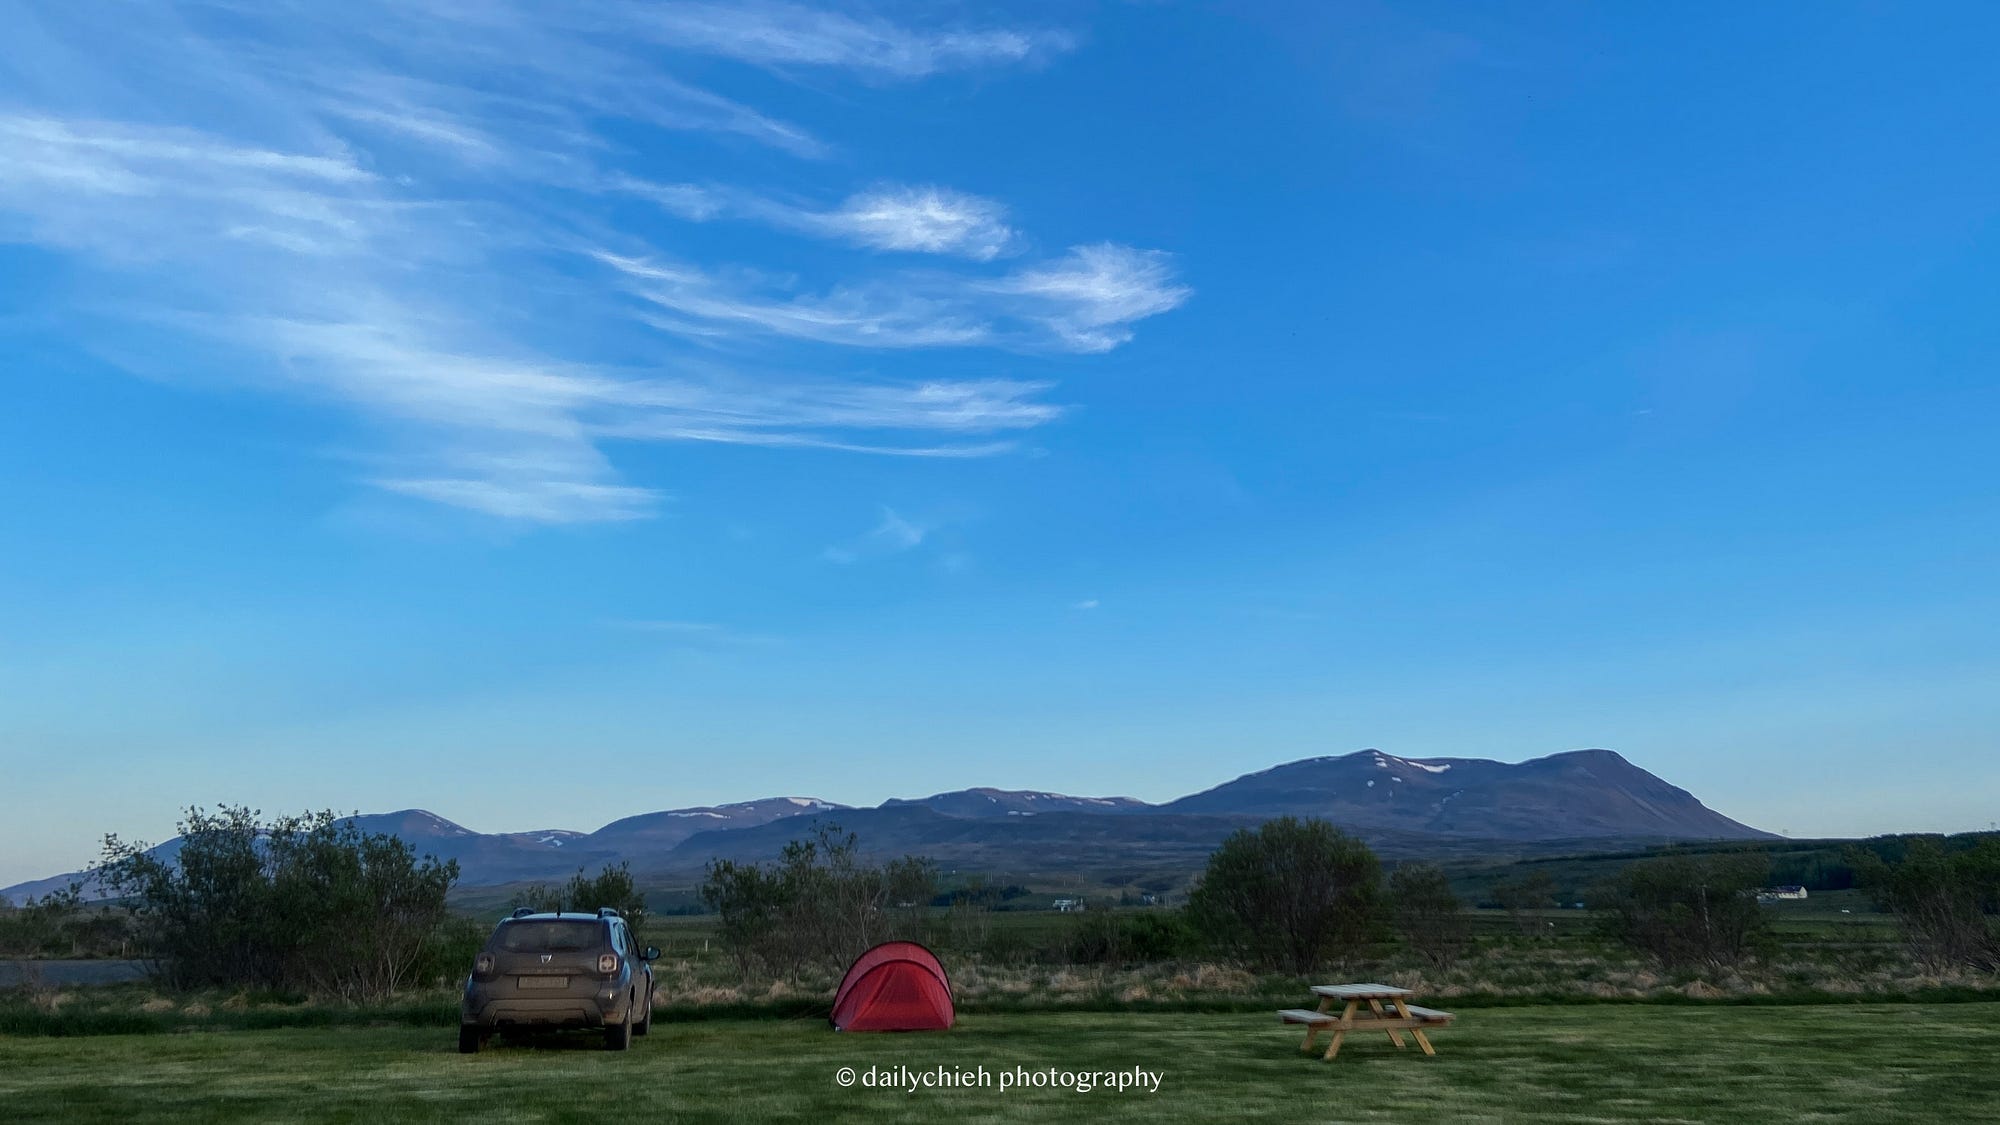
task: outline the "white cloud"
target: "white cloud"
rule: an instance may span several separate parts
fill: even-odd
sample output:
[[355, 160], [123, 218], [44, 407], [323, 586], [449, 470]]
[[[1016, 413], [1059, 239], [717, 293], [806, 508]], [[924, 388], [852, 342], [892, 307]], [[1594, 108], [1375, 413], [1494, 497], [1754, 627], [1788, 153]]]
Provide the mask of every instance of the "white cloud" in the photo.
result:
[[1047, 327], [1069, 351], [1104, 352], [1131, 339], [1133, 322], [1178, 308], [1190, 294], [1190, 289], [1175, 283], [1170, 259], [1161, 253], [1106, 243], [1076, 247], [1057, 261], [1029, 267], [989, 285], [992, 292], [1020, 298], [1025, 307], [1022, 314]]
[[726, 196], [711, 188], [689, 183], [656, 183], [630, 176], [616, 176], [607, 184], [610, 189], [648, 199], [671, 214], [690, 221], [706, 221], [723, 215], [730, 208]]
[[1090, 598], [1073, 603], [1071, 608], [1076, 610], [1085, 611], [1094, 610], [1100, 607], [1100, 599]]
[[[694, 267], [599, 252], [593, 256], [626, 277], [634, 293], [646, 301], [700, 324], [852, 346], [903, 348], [977, 345], [990, 341], [993, 330], [972, 312], [895, 285], [871, 284], [805, 296], [760, 295]], [[661, 328], [686, 333], [678, 321], [660, 323]]]
[[654, 492], [638, 487], [559, 481], [515, 481], [480, 479], [386, 479], [376, 482], [387, 490], [509, 519], [548, 523], [568, 523], [639, 519], [652, 515]]
[[877, 249], [959, 255], [984, 262], [1005, 252], [1018, 236], [1004, 223], [1005, 208], [993, 201], [938, 188], [881, 188], [850, 197], [836, 211], [799, 215], [798, 224]]
[[344, 152], [300, 153], [247, 146], [185, 128], [149, 128], [86, 119], [64, 120], [43, 115], [0, 113], [0, 210], [27, 225], [18, 238], [92, 250], [125, 259], [197, 252], [217, 239], [267, 242], [296, 253], [333, 253], [352, 249], [387, 218], [372, 192], [379, 180]]
[[73, 183], [95, 190], [125, 193], [143, 189], [142, 181], [123, 174], [123, 165], [174, 165], [285, 176], [342, 183], [366, 181], [375, 178], [343, 154], [326, 156], [287, 153], [233, 145], [191, 130], [129, 127], [111, 123], [73, 123], [47, 116], [13, 115], [0, 119], [0, 138], [4, 138], [10, 158], [6, 170], [8, 175]]
[[[390, 491], [510, 518], [555, 523], [643, 518], [656, 508], [656, 491], [623, 485], [597, 445], [611, 441], [687, 441], [933, 457], [985, 456], [1011, 449], [1013, 443], [992, 436], [1045, 424], [1060, 414], [1060, 408], [1036, 399], [1046, 385], [1002, 380], [945, 381], [911, 384], [631, 371], [470, 352], [436, 345], [424, 338], [425, 324], [385, 328], [386, 316], [361, 322], [251, 321], [224, 326], [235, 338], [284, 359], [293, 378], [388, 420], [421, 423], [432, 436], [394, 459], [399, 471], [369, 478]], [[911, 441], [912, 435], [952, 440]]]
[[1090, 353], [1109, 350], [1130, 339], [1134, 322], [1179, 307], [1191, 290], [1174, 282], [1170, 259], [1159, 252], [1103, 244], [1072, 249], [1066, 257], [1026, 266], [1000, 278], [985, 279], [927, 273], [904, 273], [821, 293], [790, 294], [771, 280], [753, 276], [725, 279], [690, 265], [593, 250], [591, 256], [623, 275], [634, 294], [674, 316], [652, 322], [665, 330], [685, 335], [760, 333], [868, 348], [920, 348], [989, 345]]
[[916, 78], [947, 70], [1030, 62], [1072, 48], [1075, 39], [1064, 32], [999, 28], [929, 31], [907, 28], [879, 18], [865, 18], [788, 3], [743, 3], [663, 3], [646, 8], [639, 24], [642, 31], [666, 43], [762, 65], [824, 66], [870, 72], [898, 78]]
[[841, 564], [850, 564], [864, 559], [898, 554], [915, 548], [923, 543], [931, 530], [905, 518], [887, 506], [882, 506], [880, 521], [870, 531], [844, 544], [826, 548], [820, 556], [826, 561]]
[[985, 262], [1009, 251], [1020, 238], [1006, 222], [1006, 208], [996, 201], [940, 187], [884, 186], [851, 195], [837, 207], [821, 208], [782, 202], [748, 192], [686, 183], [659, 183], [623, 176], [608, 182], [607, 188], [651, 200], [674, 216], [696, 222], [732, 216], [757, 220], [776, 227], [880, 250], [951, 255]]
[[[801, 128], [661, 70], [659, 41], [770, 65], [818, 65], [911, 78], [949, 68], [1031, 61], [1064, 45], [1039, 32], [921, 30], [877, 20], [774, 6], [481, 3], [435, 0], [269, 5], [231, 0], [104, 7], [0, 2], [0, 22], [20, 46], [0, 69], [0, 236], [68, 254], [75, 291], [46, 298], [82, 341], [150, 374], [257, 388], [339, 404], [368, 434], [359, 480], [390, 493], [514, 520], [555, 524], [647, 518], [665, 501], [661, 489], [627, 479], [611, 457], [621, 442], [706, 442], [922, 457], [984, 457], [1011, 450], [1020, 434], [1062, 416], [1045, 383], [986, 376], [895, 380], [795, 373], [737, 342], [730, 369], [710, 350], [663, 342], [607, 297], [637, 292], [649, 323], [689, 338], [772, 336], [847, 346], [1096, 348], [1128, 334], [1130, 322], [1183, 300], [1165, 257], [1110, 246], [1091, 249], [1137, 268], [1084, 270], [1070, 256], [994, 276], [865, 271], [815, 283], [646, 256], [598, 254], [580, 275], [577, 245], [633, 245], [602, 216], [605, 190], [638, 194], [689, 220], [734, 216], [866, 248], [990, 261], [1020, 245], [1000, 202], [940, 187], [879, 186], [821, 206], [713, 186], [700, 172], [666, 184], [644, 159], [650, 129], [695, 130], [816, 157], [828, 146]], [[860, 549], [908, 549], [888, 515]]]

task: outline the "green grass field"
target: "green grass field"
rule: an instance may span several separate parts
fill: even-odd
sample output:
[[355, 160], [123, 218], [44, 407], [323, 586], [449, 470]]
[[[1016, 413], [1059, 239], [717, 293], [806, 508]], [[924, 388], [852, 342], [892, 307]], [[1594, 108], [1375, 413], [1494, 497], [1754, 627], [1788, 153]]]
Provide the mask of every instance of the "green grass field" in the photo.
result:
[[[1209, 1121], [1269, 1117], [1330, 1121], [1651, 1122], [1791, 1121], [1873, 1123], [1992, 1120], [2000, 1109], [2000, 1003], [1778, 1007], [1601, 1006], [1472, 1010], [1435, 1036], [1439, 1057], [1395, 1050], [1381, 1037], [1354, 1038], [1331, 1064], [1296, 1053], [1299, 1032], [1258, 1015], [985, 1014], [968, 1016], [949, 1034], [836, 1036], [818, 1021], [711, 1021], [662, 1025], [625, 1055], [602, 1052], [593, 1036], [550, 1036], [538, 1043], [457, 1056], [450, 1030], [392, 1027], [50, 1038], [0, 1038], [0, 1112], [9, 1122], [103, 1120], [185, 1121], [606, 1120], [761, 1122], [777, 1120], [980, 1121], [1069, 1120]], [[838, 1068], [966, 1069], [983, 1066], [997, 1077], [1002, 1070], [1155, 1071], [1162, 1075], [1160, 1091], [978, 1088], [908, 1092], [836, 1085]]]

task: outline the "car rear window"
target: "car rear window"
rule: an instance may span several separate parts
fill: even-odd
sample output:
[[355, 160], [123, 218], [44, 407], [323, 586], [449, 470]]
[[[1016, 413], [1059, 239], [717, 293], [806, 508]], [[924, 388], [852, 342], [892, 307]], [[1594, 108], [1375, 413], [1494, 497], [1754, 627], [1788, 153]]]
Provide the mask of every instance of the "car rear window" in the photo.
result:
[[603, 943], [603, 924], [592, 921], [516, 921], [505, 923], [499, 936], [501, 949], [511, 952], [552, 952], [579, 951], [595, 948]]

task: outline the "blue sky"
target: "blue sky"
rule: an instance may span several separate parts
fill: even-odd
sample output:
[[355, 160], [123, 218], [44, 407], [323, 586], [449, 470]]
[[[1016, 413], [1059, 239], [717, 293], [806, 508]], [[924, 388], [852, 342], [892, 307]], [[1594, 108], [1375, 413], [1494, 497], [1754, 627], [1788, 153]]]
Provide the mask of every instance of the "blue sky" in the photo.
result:
[[1405, 756], [1521, 757], [1606, 745], [1747, 822], [1804, 835], [1983, 828], [2000, 814], [1997, 485], [2000, 84], [1987, 56], [2000, 24], [1992, 6], [1777, 5], [1701, 10], [1627, 5], [1133, 4], [795, 6], [625, 2], [0, 4], [0, 658], [0, 883], [78, 865], [105, 831], [158, 840], [187, 803], [380, 810], [421, 805], [481, 830], [595, 826], [631, 812], [789, 793], [860, 804], [979, 784], [1166, 799], [1278, 761], [1374, 746]]

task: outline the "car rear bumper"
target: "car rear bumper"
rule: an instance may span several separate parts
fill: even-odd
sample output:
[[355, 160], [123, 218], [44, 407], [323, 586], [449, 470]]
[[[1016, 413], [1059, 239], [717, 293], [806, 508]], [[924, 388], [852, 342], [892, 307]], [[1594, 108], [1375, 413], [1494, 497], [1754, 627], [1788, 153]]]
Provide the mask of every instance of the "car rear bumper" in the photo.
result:
[[496, 1028], [513, 1026], [574, 1027], [599, 1027], [626, 1022], [629, 1005], [625, 993], [620, 991], [607, 995], [599, 991], [586, 995], [564, 995], [540, 997], [503, 996], [490, 997], [468, 996], [462, 1008], [462, 1024], [469, 1026]]

